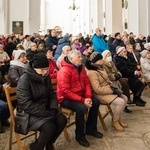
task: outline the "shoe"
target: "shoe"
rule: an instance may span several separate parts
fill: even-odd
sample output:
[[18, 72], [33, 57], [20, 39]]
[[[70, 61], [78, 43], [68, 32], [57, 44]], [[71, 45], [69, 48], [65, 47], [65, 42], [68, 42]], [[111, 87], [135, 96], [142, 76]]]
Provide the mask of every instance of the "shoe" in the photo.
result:
[[133, 112], [132, 111], [128, 109], [127, 105], [124, 110], [124, 112], [129, 113]]
[[124, 128], [127, 128], [128, 127], [127, 123], [123, 122], [121, 118], [118, 120], [118, 121], [120, 125]]
[[1, 123], [0, 124], [0, 133], [4, 133]]
[[86, 135], [88, 135], [92, 136], [96, 138], [102, 138], [103, 136], [103, 134], [99, 132], [96, 131], [92, 133], [88, 133], [87, 131]]
[[144, 104], [146, 104], [146, 101], [145, 101], [140, 98], [139, 97], [139, 101]]
[[10, 124], [7, 120], [2, 122], [1, 121], [2, 126], [10, 126]]
[[85, 137], [84, 138], [78, 139], [75, 140], [82, 146], [86, 147], [90, 147], [90, 144]]
[[135, 102], [136, 106], [139, 106], [144, 107], [145, 105], [146, 104], [139, 102], [141, 101], [137, 101]]
[[29, 145], [30, 150], [43, 150], [44, 148], [45, 147], [41, 144], [37, 142], [37, 140]]
[[115, 130], [119, 131], [123, 131], [122, 132], [126, 130], [120, 125], [121, 124], [117, 121], [114, 121], [112, 125], [115, 129]]

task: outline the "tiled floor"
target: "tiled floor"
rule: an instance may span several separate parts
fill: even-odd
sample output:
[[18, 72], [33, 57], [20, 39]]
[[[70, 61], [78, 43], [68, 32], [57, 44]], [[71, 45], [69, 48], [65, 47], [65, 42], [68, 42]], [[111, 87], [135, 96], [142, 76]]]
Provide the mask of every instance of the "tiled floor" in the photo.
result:
[[[143, 99], [147, 101], [147, 103], [145, 107], [138, 107], [134, 105], [129, 105], [129, 109], [133, 110], [131, 114], [124, 114], [124, 119], [128, 124], [129, 127], [124, 131], [126, 132], [118, 132], [114, 130], [111, 126], [110, 116], [106, 118], [106, 122], [109, 129], [107, 133], [102, 129], [101, 124], [98, 119], [98, 129], [104, 134], [104, 138], [102, 139], [96, 139], [92, 137], [88, 136], [87, 137], [91, 145], [89, 148], [85, 148], [81, 146], [75, 141], [74, 134], [74, 126], [72, 126], [68, 129], [71, 140], [71, 143], [67, 143], [64, 137], [64, 136], [63, 132], [58, 139], [55, 145], [57, 150], [85, 150], [83, 149], [90, 150], [150, 150], [150, 88], [149, 90], [145, 90], [143, 94]], [[0, 134], [0, 150], [8, 150], [9, 134], [9, 128], [5, 128], [5, 132], [4, 134]], [[33, 140], [31, 139], [27, 140], [29, 141], [25, 141], [25, 145], [27, 145]], [[13, 150], [18, 150], [17, 146], [13, 146]], [[101, 107], [102, 108], [100, 108], [103, 112], [105, 109]]]

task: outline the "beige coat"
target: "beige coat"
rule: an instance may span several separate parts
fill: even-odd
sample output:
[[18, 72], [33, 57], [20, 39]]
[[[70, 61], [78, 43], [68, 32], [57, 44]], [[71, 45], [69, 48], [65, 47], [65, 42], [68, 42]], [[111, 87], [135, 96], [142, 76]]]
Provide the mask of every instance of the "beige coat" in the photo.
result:
[[104, 78], [109, 81], [108, 76], [105, 70], [106, 69], [102, 69], [97, 71], [95, 70], [87, 70], [87, 74], [90, 80], [92, 87], [94, 96], [95, 96], [103, 102], [106, 103], [110, 103], [118, 96], [114, 94], [113, 93], [113, 92], [109, 85], [108, 84], [102, 77], [99, 72], [101, 72], [102, 73]]
[[118, 73], [122, 76], [121, 74], [117, 69], [114, 63], [112, 62], [107, 62], [105, 60], [103, 66], [106, 71], [108, 75], [108, 77], [110, 80], [111, 81], [115, 84], [117, 84], [122, 90], [122, 87], [119, 81], [117, 80], [116, 82], [116, 79], [114, 75], [116, 73]]

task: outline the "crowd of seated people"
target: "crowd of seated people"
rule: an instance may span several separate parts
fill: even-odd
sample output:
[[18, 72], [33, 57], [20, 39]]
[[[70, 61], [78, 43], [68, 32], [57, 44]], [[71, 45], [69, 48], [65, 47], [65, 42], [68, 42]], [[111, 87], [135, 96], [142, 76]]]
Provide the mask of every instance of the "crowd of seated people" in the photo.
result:
[[[100, 101], [110, 104], [115, 106], [112, 126], [119, 131], [125, 131], [127, 124], [122, 121], [122, 116], [123, 110], [127, 113], [131, 113], [127, 106], [127, 103], [142, 107], [146, 105], [146, 101], [141, 98], [143, 90], [147, 84], [146, 80], [150, 80], [149, 74], [150, 70], [149, 63], [150, 65], [150, 45], [142, 34], [135, 36], [131, 31], [129, 35], [126, 31], [121, 34], [121, 32], [113, 33], [109, 36], [104, 35], [100, 29], [96, 28], [95, 32], [92, 36], [88, 35], [85, 37], [80, 33], [74, 36], [68, 33], [61, 37], [57, 35], [57, 31], [55, 29], [49, 30], [45, 36], [34, 33], [31, 35], [27, 35], [23, 36], [12, 33], [5, 36], [0, 34], [0, 69], [3, 80], [5, 75], [8, 75], [8, 80], [9, 86], [18, 88], [18, 92], [22, 87], [18, 83], [22, 77], [26, 72], [29, 67], [33, 73], [33, 77], [29, 79], [34, 81], [34, 75], [38, 77], [38, 82], [44, 83], [45, 79], [49, 80], [54, 78], [57, 79], [57, 90], [56, 95], [61, 107], [62, 106], [76, 111], [76, 122], [75, 137], [78, 143], [83, 146], [87, 147], [91, 146], [89, 142], [86, 138], [86, 134], [98, 138], [102, 138], [103, 134], [97, 131], [97, 119], [96, 119], [100, 105]], [[102, 74], [107, 81], [117, 84], [122, 89], [123, 94], [119, 96], [114, 93], [101, 76]], [[34, 61], [38, 55], [47, 59], [47, 65], [43, 70], [43, 64], [37, 68]], [[0, 98], [0, 112], [2, 112], [0, 116], [3, 116], [5, 112], [4, 110], [8, 110], [6, 101]], [[0, 120], [0, 133], [4, 133], [2, 127], [6, 123], [9, 116], [8, 111], [5, 120]], [[42, 140], [37, 140], [33, 145], [44, 147], [48, 143], [40, 144]], [[84, 117], [87, 109], [89, 109], [89, 114], [86, 124]], [[130, 96], [130, 89], [134, 95], [132, 100]], [[53, 115], [57, 116], [56, 109]], [[91, 125], [91, 118], [94, 123]], [[50, 88], [45, 84], [45, 88]], [[37, 61], [43, 61], [41, 58]], [[3, 82], [1, 87], [5, 86]], [[48, 129], [46, 124], [44, 128]], [[24, 98], [22, 96], [19, 101]], [[24, 110], [28, 111], [28, 107]], [[40, 77], [43, 81], [39, 80]], [[47, 77], [48, 73], [50, 77]], [[22, 106], [26, 108], [26, 105]], [[63, 127], [65, 124], [64, 120]], [[62, 127], [60, 133], [62, 132]]]

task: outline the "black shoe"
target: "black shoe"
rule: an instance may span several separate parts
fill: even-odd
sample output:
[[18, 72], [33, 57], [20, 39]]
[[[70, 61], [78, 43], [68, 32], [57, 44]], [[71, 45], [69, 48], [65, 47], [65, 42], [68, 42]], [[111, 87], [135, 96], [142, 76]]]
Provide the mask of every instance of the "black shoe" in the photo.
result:
[[75, 140], [81, 145], [85, 147], [89, 147], [90, 145], [90, 144], [84, 136], [84, 138], [78, 139]]
[[90, 133], [87, 132], [86, 134], [97, 138], [102, 138], [103, 136], [103, 134], [99, 132], [95, 131], [96, 132]]
[[4, 121], [1, 123], [3, 127], [4, 126], [10, 126], [10, 124], [7, 120], [5, 121]]
[[139, 101], [144, 104], [146, 104], [146, 101], [145, 101], [140, 98], [139, 97]]
[[124, 112], [129, 113], [133, 112], [132, 111], [128, 109], [127, 105], [124, 110]]
[[141, 101], [137, 101], [135, 102], [136, 106], [140, 106], [144, 107], [145, 105], [146, 104], [139, 102]]

